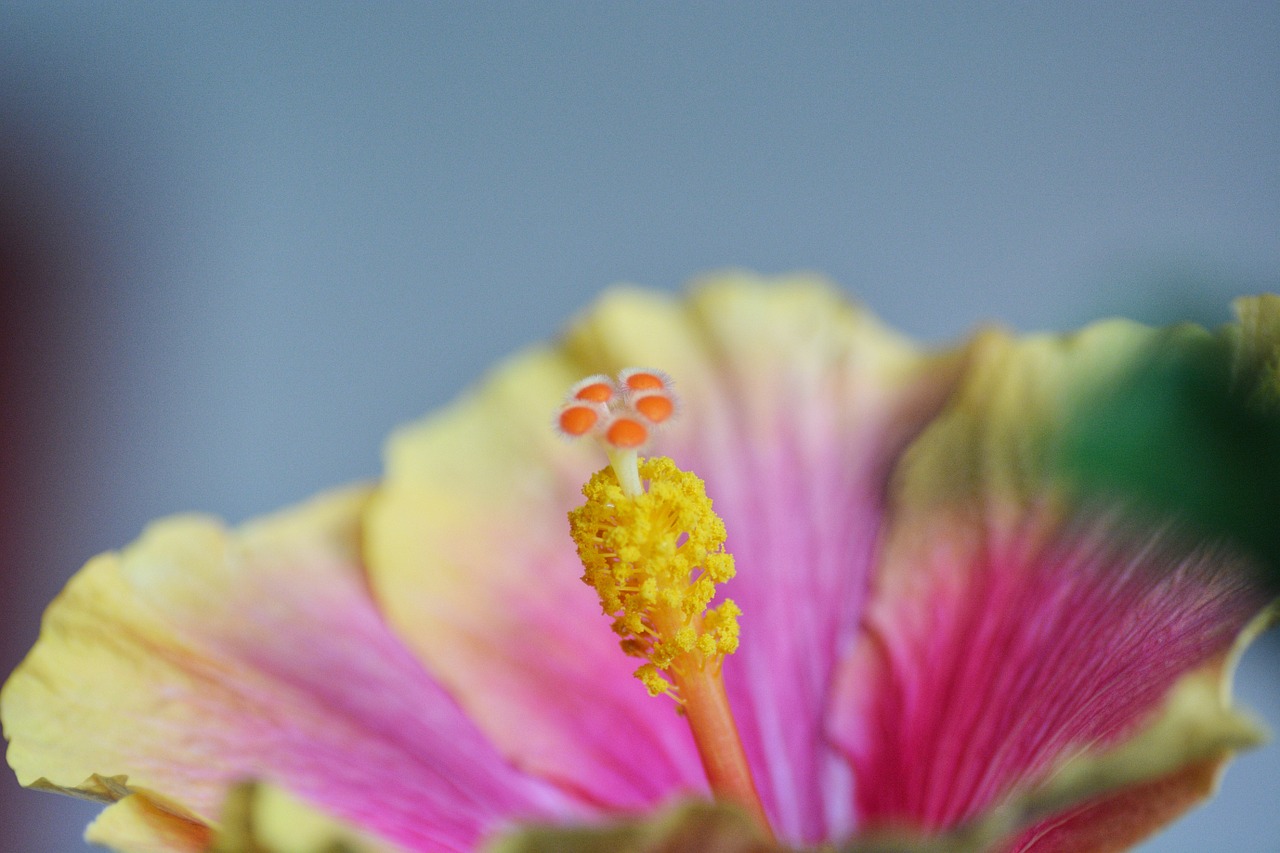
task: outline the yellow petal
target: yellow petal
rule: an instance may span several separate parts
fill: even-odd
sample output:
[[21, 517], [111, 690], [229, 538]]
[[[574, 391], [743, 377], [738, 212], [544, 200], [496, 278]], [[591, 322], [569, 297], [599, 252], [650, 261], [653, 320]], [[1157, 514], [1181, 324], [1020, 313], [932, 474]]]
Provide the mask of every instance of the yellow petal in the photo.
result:
[[155, 795], [140, 792], [127, 795], [104, 810], [86, 830], [85, 840], [124, 853], [202, 853], [207, 850], [214, 832], [203, 822], [187, 814], [181, 809]]
[[401, 849], [372, 838], [322, 812], [277, 787], [256, 783], [245, 783], [233, 789], [224, 806], [221, 826], [207, 853], [348, 853], [395, 853]]
[[[355, 522], [366, 497], [362, 490], [331, 495], [302, 508], [246, 527], [237, 541], [218, 521], [198, 516], [181, 516], [157, 522], [130, 549], [93, 558], [71, 581], [45, 614], [40, 640], [0, 691], [0, 711], [9, 745], [7, 757], [22, 785], [70, 790], [96, 799], [115, 800], [134, 790], [176, 792], [193, 797], [185, 803], [200, 818], [211, 819], [223, 793], [218, 777], [229, 772], [223, 734], [224, 716], [242, 713], [224, 694], [252, 687], [233, 672], [209, 638], [185, 632], [211, 611], [248, 615], [249, 609], [235, 610], [234, 598], [252, 596], [252, 576], [237, 577], [259, 554], [312, 552], [330, 562], [344, 556], [354, 565]], [[230, 621], [222, 625], [230, 637], [253, 634]]]
[[751, 819], [743, 813], [722, 804], [694, 801], [667, 808], [653, 817], [636, 820], [626, 820], [596, 827], [550, 826], [526, 828], [501, 838], [486, 847], [483, 853], [786, 853], [787, 848], [762, 838]]
[[1235, 369], [1240, 380], [1255, 388], [1257, 397], [1267, 405], [1280, 405], [1280, 296], [1269, 294], [1255, 297], [1241, 298], [1233, 304], [1239, 320], [1238, 326], [1225, 330], [1235, 348]]
[[10, 761], [22, 783], [112, 800], [137, 792], [161, 794], [207, 824], [216, 820], [228, 789], [246, 778], [268, 781], [400, 845], [460, 849], [513, 818], [555, 815], [563, 799], [543, 782], [514, 772], [390, 630], [369, 595], [357, 552], [367, 490], [357, 489], [326, 496], [234, 531], [210, 519], [187, 516], [159, 521], [123, 553], [99, 556], [77, 575], [47, 612], [40, 640], [0, 693]]

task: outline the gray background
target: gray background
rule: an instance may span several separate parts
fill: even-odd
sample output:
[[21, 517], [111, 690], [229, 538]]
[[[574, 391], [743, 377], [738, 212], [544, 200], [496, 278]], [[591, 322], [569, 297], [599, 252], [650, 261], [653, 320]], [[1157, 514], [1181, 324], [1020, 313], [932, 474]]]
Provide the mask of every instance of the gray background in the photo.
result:
[[[1018, 5], [830, 4], [197, 5], [8, 3], [0, 8], [0, 155], [7, 247], [19, 260], [4, 326], [13, 345], [2, 410], [9, 424], [1, 670], [11, 668], [34, 639], [39, 609], [91, 553], [130, 541], [149, 517], [194, 508], [239, 520], [379, 469], [379, 444], [390, 428], [446, 401], [507, 352], [549, 335], [605, 285], [622, 279], [674, 290], [691, 275], [726, 266], [826, 272], [899, 328], [930, 340], [954, 339], [988, 318], [1028, 329], [1065, 329], [1102, 315], [1223, 322], [1231, 295], [1277, 287], [1280, 244], [1280, 3], [1207, 3]], [[1268, 851], [1280, 836], [1280, 748], [1245, 757], [1228, 774], [1222, 797], [1145, 849]], [[92, 807], [0, 783], [0, 850], [73, 851]], [[1280, 647], [1270, 640], [1247, 659], [1239, 692], [1275, 725], [1280, 723]]]

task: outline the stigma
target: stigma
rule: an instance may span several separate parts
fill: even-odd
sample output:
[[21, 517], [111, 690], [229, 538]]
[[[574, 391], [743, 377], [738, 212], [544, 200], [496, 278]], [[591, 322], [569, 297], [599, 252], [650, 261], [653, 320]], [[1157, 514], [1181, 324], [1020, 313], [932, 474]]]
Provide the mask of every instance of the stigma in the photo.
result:
[[677, 411], [677, 401], [672, 390], [670, 378], [661, 370], [630, 368], [620, 372], [616, 380], [601, 374], [590, 376], [571, 386], [557, 417], [556, 428], [567, 439], [593, 439], [600, 444], [617, 476], [618, 484], [629, 497], [643, 493], [638, 471], [638, 455], [649, 447], [655, 433], [671, 421]]

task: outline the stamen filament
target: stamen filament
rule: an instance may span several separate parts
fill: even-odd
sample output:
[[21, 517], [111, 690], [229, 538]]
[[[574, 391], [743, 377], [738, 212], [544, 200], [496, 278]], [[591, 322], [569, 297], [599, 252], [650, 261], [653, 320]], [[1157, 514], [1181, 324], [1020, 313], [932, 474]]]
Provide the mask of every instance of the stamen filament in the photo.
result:
[[674, 672], [673, 680], [682, 701], [682, 708], [692, 732], [709, 785], [716, 798], [743, 808], [767, 834], [771, 834], [769, 823], [757, 791], [728, 701], [719, 667], [714, 670], [702, 669], [690, 673]]

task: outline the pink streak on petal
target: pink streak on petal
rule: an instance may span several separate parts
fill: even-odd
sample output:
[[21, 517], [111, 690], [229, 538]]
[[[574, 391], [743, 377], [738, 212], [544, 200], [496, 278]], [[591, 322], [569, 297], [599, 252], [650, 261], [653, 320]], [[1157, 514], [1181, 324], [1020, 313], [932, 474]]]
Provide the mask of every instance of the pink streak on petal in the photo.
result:
[[906, 550], [923, 563], [898, 567], [915, 579], [888, 578], [869, 615], [866, 636], [841, 678], [833, 734], [847, 751], [859, 776], [857, 803], [860, 820], [871, 826], [900, 824], [929, 829], [954, 826], [990, 806], [1015, 785], [1032, 783], [1077, 747], [1119, 740], [1150, 714], [1178, 676], [1224, 652], [1262, 601], [1221, 554], [1181, 550], [1169, 535], [1151, 534], [1135, 545], [1134, 531], [1096, 525], [1065, 530], [1031, 513], [1013, 536], [972, 537], [973, 530], [957, 522], [913, 537], [937, 545]]
[[[726, 686], [756, 781], [776, 832], [785, 839], [814, 842], [851, 828], [851, 816], [839, 807], [851, 797], [852, 782], [844, 761], [830, 751], [821, 730], [822, 711], [838, 651], [851, 637], [863, 604], [879, 514], [865, 463], [842, 458], [850, 450], [831, 440], [806, 446], [839, 461], [825, 465], [801, 458], [805, 450], [778, 442], [783, 431], [758, 442], [739, 435], [725, 442], [728, 448], [752, 443], [761, 450], [744, 458], [723, 459], [714, 450], [675, 452], [704, 478], [729, 531], [728, 545], [739, 571], [722, 593], [742, 606], [742, 646], [724, 664]], [[722, 437], [708, 429], [704, 435], [712, 441]]]

